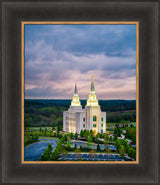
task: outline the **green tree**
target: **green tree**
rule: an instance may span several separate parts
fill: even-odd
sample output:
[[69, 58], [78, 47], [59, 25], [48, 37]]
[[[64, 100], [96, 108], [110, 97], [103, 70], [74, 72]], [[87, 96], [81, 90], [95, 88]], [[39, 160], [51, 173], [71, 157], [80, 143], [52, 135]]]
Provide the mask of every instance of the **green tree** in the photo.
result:
[[115, 141], [119, 138], [118, 137], [115, 133], [114, 139]]
[[75, 134], [75, 138], [77, 141], [78, 137], [78, 134], [76, 132]]
[[124, 157], [126, 153], [125, 154], [125, 149], [123, 145], [120, 145], [119, 153], [121, 157]]
[[74, 149], [77, 149], [77, 144], [75, 142], [75, 146]]
[[73, 138], [74, 136], [72, 132], [70, 134], [70, 138]]
[[70, 149], [71, 148], [71, 144], [68, 140], [66, 145], [67, 149]]
[[80, 135], [82, 137], [84, 137], [84, 132], [85, 131], [81, 130]]
[[67, 157], [68, 153], [68, 151], [64, 149], [62, 151], [62, 155], [65, 157]]
[[101, 151], [100, 146], [101, 145], [97, 144], [97, 150], [96, 148], [97, 152], [100, 152]]
[[116, 144], [115, 144], [118, 151], [120, 148], [120, 144], [121, 146], [120, 140], [117, 139], [116, 142]]
[[57, 134], [59, 135], [60, 130], [60, 126], [57, 126]]
[[82, 146], [80, 144], [80, 150], [82, 153], [83, 149]]
[[65, 133], [64, 138], [66, 142], [67, 140], [67, 135]]
[[108, 134], [107, 133], [104, 137], [104, 141], [105, 147], [108, 143], [108, 139], [109, 140]]
[[87, 141], [87, 145], [88, 147], [92, 146], [92, 138], [89, 136], [88, 135]]
[[84, 137], [87, 138], [91, 135], [90, 134], [89, 130], [84, 130]]
[[53, 149], [51, 144], [50, 145], [49, 143], [48, 148], [51, 152], [52, 150]]

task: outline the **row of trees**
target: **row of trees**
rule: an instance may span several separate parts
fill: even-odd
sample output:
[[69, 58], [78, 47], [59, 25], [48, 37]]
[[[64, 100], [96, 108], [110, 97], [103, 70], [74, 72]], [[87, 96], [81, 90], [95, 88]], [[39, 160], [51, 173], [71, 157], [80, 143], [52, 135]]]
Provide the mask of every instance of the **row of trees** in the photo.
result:
[[25, 135], [24, 142], [24, 146], [26, 146], [33, 143], [38, 141], [39, 137], [39, 135], [37, 133], [33, 132], [34, 133], [30, 132], [26, 137]]
[[37, 109], [36, 107], [31, 107], [32, 111], [30, 111], [29, 106], [26, 110], [25, 108], [25, 117], [24, 115], [25, 121], [25, 127], [39, 126], [54, 126], [63, 125], [63, 111], [67, 109], [63, 107], [55, 108], [57, 107], [45, 107]]
[[47, 150], [46, 148], [44, 152], [41, 156], [41, 161], [47, 161], [51, 158], [50, 157], [52, 150], [53, 149], [51, 144], [49, 144], [47, 148]]
[[126, 127], [126, 138], [130, 139], [134, 142], [136, 142], [136, 129], [135, 129], [131, 127]]
[[53, 149], [51, 144], [49, 144], [47, 148], [41, 156], [41, 159], [38, 160], [45, 161], [53, 161], [58, 159], [58, 156], [62, 149], [62, 145], [67, 139], [66, 135], [62, 137], [57, 144], [57, 145], [53, 152], [52, 151]]
[[58, 159], [58, 156], [62, 149], [62, 145], [66, 140], [67, 142], [67, 136], [66, 135], [62, 137], [59, 141], [56, 147], [51, 155], [51, 160], [53, 161]]
[[121, 140], [116, 140], [116, 146], [117, 150], [122, 157], [124, 157], [126, 153], [127, 155], [128, 153], [128, 156], [133, 158], [136, 159], [136, 150], [134, 149], [129, 145], [128, 144], [127, 140], [125, 139]]
[[[27, 126], [26, 128], [25, 126], [25, 132], [24, 130], [25, 136], [29, 136], [33, 134], [34, 133], [35, 133], [40, 136], [49, 137], [60, 137], [58, 136], [62, 137], [60, 135], [60, 131], [62, 131], [62, 127], [60, 126], [56, 126], [58, 127], [54, 127], [51, 129], [49, 129], [41, 127], [37, 129], [35, 130], [37, 131], [35, 131], [31, 129], [30, 130], [30, 128], [32, 128], [31, 126], [28, 130]], [[54, 134], [53, 131], [53, 130], [55, 130]]]
[[107, 113], [106, 121], [110, 123], [120, 123], [131, 122], [135, 122], [136, 120], [136, 112], [114, 112], [112, 113]]

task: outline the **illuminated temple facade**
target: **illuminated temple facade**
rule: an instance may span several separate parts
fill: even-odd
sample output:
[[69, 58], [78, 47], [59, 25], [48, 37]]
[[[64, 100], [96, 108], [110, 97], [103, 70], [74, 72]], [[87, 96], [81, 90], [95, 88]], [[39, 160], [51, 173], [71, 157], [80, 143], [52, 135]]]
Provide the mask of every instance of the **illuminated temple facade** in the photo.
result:
[[96, 97], [95, 88], [94, 86], [93, 75], [92, 76], [91, 87], [88, 100], [87, 99], [87, 104], [85, 107], [85, 109], [82, 109], [81, 103], [79, 99], [77, 87], [77, 85], [75, 85], [75, 88], [73, 98], [71, 102], [70, 108], [66, 111], [63, 112], [63, 131], [68, 132], [76, 133], [80, 134], [80, 131], [85, 129], [88, 130], [92, 130], [95, 134], [100, 133], [105, 133], [106, 131], [106, 112], [102, 112], [100, 106]]

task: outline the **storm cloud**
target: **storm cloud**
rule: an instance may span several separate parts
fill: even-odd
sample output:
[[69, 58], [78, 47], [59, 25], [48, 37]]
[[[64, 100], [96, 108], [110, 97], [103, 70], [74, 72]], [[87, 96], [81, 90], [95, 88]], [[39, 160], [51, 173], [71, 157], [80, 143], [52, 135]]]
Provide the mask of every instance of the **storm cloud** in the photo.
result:
[[135, 25], [25, 25], [25, 98], [46, 98], [71, 99], [73, 94], [74, 84], [77, 83], [80, 99], [87, 99], [90, 88], [91, 75], [93, 72], [97, 97], [101, 99], [136, 99], [136, 29]]

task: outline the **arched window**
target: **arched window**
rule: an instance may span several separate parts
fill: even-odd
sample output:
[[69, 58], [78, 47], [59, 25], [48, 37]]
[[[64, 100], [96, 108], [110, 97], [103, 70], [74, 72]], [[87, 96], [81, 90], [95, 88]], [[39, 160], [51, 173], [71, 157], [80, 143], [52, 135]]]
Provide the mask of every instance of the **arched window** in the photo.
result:
[[97, 121], [97, 116], [95, 115], [94, 114], [93, 119], [94, 122]]

